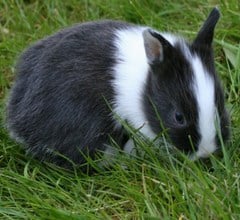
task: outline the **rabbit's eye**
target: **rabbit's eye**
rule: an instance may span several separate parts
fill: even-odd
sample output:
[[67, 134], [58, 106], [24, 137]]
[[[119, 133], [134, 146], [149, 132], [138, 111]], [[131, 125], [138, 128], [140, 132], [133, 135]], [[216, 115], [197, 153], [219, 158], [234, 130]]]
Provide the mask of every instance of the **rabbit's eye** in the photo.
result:
[[175, 112], [175, 116], [173, 117], [175, 117], [175, 121], [178, 125], [183, 126], [185, 125], [185, 118], [183, 114], [179, 112]]

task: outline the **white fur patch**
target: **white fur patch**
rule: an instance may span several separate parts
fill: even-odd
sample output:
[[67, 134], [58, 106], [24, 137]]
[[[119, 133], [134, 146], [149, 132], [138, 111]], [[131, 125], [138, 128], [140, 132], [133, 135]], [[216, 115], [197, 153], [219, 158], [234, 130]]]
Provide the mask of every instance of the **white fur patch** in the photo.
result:
[[136, 155], [136, 151], [134, 143], [132, 139], [129, 139], [125, 145], [124, 146], [124, 151], [130, 155]]
[[[118, 30], [116, 34], [116, 39], [115, 44], [118, 49], [116, 53], [116, 59], [118, 62], [114, 69], [115, 76], [113, 82], [116, 94], [114, 106], [114, 112], [124, 120], [126, 120], [135, 128], [141, 128], [140, 131], [147, 137], [153, 139], [156, 135], [152, 130], [149, 125], [143, 110], [142, 101], [142, 95], [144, 91], [144, 87], [147, 79], [149, 66], [146, 55], [145, 50], [143, 37], [142, 33], [148, 27], [134, 27], [124, 30]], [[173, 45], [178, 39], [178, 37], [168, 33], [160, 33]]]
[[[142, 33], [146, 28], [135, 27], [129, 29], [117, 31], [115, 44], [117, 48], [116, 59], [118, 62], [114, 69], [114, 77], [113, 84], [116, 94], [113, 110], [121, 119], [126, 120], [135, 128], [140, 128], [140, 131], [147, 137], [151, 139], [155, 138], [156, 134], [152, 130], [149, 125], [143, 110], [142, 95], [144, 91], [144, 86], [147, 79], [149, 66], [146, 57]], [[193, 90], [197, 100], [199, 115], [199, 123], [198, 127], [201, 138], [197, 151], [192, 158], [207, 157], [216, 150], [215, 136], [216, 134], [215, 122], [214, 85], [213, 79], [210, 76], [206, 71], [199, 57], [192, 55], [187, 46], [183, 42], [183, 50], [184, 54], [191, 64], [194, 72], [194, 83]], [[182, 39], [169, 33], [160, 33], [164, 37], [173, 45]], [[132, 146], [130, 145], [125, 145], [126, 151], [132, 151]]]
[[216, 136], [215, 120], [216, 118], [214, 94], [215, 89], [214, 88], [214, 83], [213, 79], [204, 67], [199, 57], [195, 55], [192, 55], [187, 45], [183, 42], [181, 45], [184, 55], [189, 61], [192, 66], [194, 74], [194, 80], [193, 91], [194, 91], [198, 106], [198, 113], [199, 111], [198, 120], [198, 130], [201, 136], [200, 142], [199, 142], [197, 150], [191, 158], [194, 159], [207, 157], [216, 150], [215, 136]]
[[214, 97], [214, 82], [212, 78], [206, 71], [199, 57], [193, 56], [191, 60], [192, 66], [194, 73], [195, 80], [193, 89], [194, 90], [198, 105], [199, 117], [199, 131], [201, 135], [201, 139], [194, 157], [207, 157], [216, 150], [215, 135], [216, 137], [215, 119], [216, 117]]
[[109, 165], [113, 165], [115, 161], [117, 156], [119, 153], [118, 149], [108, 145], [106, 145], [106, 150], [105, 148], [104, 154], [100, 162], [98, 162], [98, 166], [101, 168], [105, 168], [111, 166]]
[[117, 31], [115, 44], [117, 48], [116, 55], [117, 64], [114, 69], [114, 77], [113, 84], [115, 91], [116, 96], [113, 111], [124, 120], [126, 120], [135, 128], [140, 128], [141, 133], [150, 138], [156, 137], [149, 125], [143, 110], [142, 95], [144, 91], [144, 87], [147, 79], [149, 66], [147, 60], [145, 52], [144, 43], [142, 33], [145, 28], [129, 28], [131, 29]]
[[173, 47], [176, 43], [177, 42], [182, 39], [181, 38], [181, 37], [171, 34], [172, 33], [162, 32], [164, 33], [160, 33]]

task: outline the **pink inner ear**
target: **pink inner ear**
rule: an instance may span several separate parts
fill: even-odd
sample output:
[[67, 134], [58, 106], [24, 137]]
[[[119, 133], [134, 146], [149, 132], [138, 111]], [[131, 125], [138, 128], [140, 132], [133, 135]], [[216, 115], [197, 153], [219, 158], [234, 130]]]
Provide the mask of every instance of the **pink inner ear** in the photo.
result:
[[161, 42], [150, 33], [149, 30], [145, 30], [143, 33], [144, 45], [147, 58], [149, 63], [152, 63], [158, 61], [162, 61], [163, 59], [163, 51]]
[[161, 52], [160, 54], [161, 46], [160, 42], [158, 42], [154, 44], [150, 44], [148, 50], [149, 48], [149, 53], [152, 53], [152, 57], [155, 57], [156, 59], [160, 58]]

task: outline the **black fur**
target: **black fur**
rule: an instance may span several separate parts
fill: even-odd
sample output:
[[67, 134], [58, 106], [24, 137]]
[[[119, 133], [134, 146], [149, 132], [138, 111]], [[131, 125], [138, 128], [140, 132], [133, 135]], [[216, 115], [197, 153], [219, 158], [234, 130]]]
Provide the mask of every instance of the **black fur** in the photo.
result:
[[8, 106], [7, 116], [9, 129], [23, 139], [27, 149], [38, 158], [54, 162], [64, 167], [66, 162], [61, 156], [59, 157], [48, 151], [55, 151], [69, 158], [74, 162], [79, 164], [84, 162], [84, 158], [81, 152], [88, 154], [93, 158], [97, 150], [104, 150], [110, 136], [122, 145], [123, 132], [119, 129], [115, 129], [115, 125], [106, 102], [112, 103], [114, 92], [110, 82], [112, 79], [112, 68], [115, 64], [114, 53], [116, 49], [113, 44], [114, 32], [115, 28], [127, 28], [125, 23], [107, 21], [96, 23], [88, 23], [76, 26], [62, 31], [39, 42], [31, 47], [22, 55], [17, 67], [17, 79], [12, 91]]
[[[162, 129], [156, 111], [160, 116], [164, 127], [168, 129], [168, 134], [176, 147], [186, 152], [191, 152], [195, 150], [200, 138], [197, 127], [198, 114], [196, 101], [191, 89], [193, 74], [190, 64], [185, 58], [180, 46], [176, 45], [173, 47], [168, 44], [166, 48], [163, 49], [164, 62], [155, 63], [152, 66], [147, 83], [144, 102], [145, 112], [146, 110], [149, 122], [155, 133], [159, 133]], [[186, 123], [183, 125], [178, 124], [174, 116], [175, 112], [180, 112], [184, 115]]]
[[193, 43], [194, 44], [209, 46], [211, 47], [212, 42], [214, 34], [214, 29], [220, 17], [220, 13], [218, 9], [216, 8], [214, 8], [210, 13], [208, 17], [200, 30], [196, 38]]
[[[85, 162], [84, 155], [88, 155], [94, 159], [97, 151], [103, 151], [108, 143], [111, 136], [122, 148], [127, 139], [125, 132], [121, 127], [117, 126], [110, 108], [116, 95], [112, 83], [114, 76], [114, 68], [118, 62], [116, 53], [117, 49], [114, 43], [116, 30], [129, 28], [134, 25], [121, 22], [107, 21], [101, 21], [82, 24], [63, 30], [38, 42], [25, 51], [21, 57], [16, 68], [17, 74], [16, 82], [12, 89], [7, 110], [7, 119], [8, 127], [15, 138], [22, 140], [28, 152], [41, 160], [51, 161], [61, 166], [68, 167], [68, 163], [59, 153], [79, 165]], [[176, 147], [186, 152], [190, 152], [196, 149], [201, 136], [198, 132], [198, 113], [197, 104], [192, 89], [193, 71], [189, 62], [186, 58], [180, 42], [173, 46], [163, 37], [159, 34], [149, 30], [153, 38], [158, 39], [158, 43], [145, 31], [146, 38], [163, 50], [163, 56], [156, 50], [149, 49], [151, 58], [158, 57], [152, 60], [145, 88], [142, 97], [144, 112], [153, 131], [157, 134], [162, 130], [155, 108], [159, 114], [164, 127], [166, 127], [170, 138]], [[227, 139], [229, 131], [228, 127], [229, 123], [224, 104], [223, 92], [215, 71], [213, 56], [211, 45], [213, 36], [213, 30], [218, 18], [215, 9], [209, 17], [193, 43], [188, 45], [192, 54], [197, 53], [206, 67], [213, 76], [215, 80], [216, 97], [215, 98], [221, 121], [222, 137]], [[180, 124], [175, 117], [179, 114], [185, 116]]]
[[[224, 100], [224, 95], [223, 90], [215, 69], [214, 60], [214, 54], [212, 46], [213, 37], [214, 33], [214, 29], [220, 17], [219, 9], [215, 8], [214, 8], [209, 15], [207, 19], [202, 27], [199, 32], [196, 38], [191, 46], [191, 52], [196, 54], [200, 57], [209, 73], [211, 74], [214, 79], [215, 87], [215, 103], [217, 108], [218, 114], [220, 121], [220, 127], [222, 139], [225, 141], [229, 139], [230, 133], [229, 126], [230, 128], [230, 121], [229, 116], [226, 110]], [[220, 138], [218, 133], [216, 137], [217, 146], [220, 146]]]
[[[147, 113], [148, 119], [154, 131], [157, 133], [161, 132], [163, 125], [168, 131], [168, 135], [176, 147], [186, 152], [191, 152], [197, 150], [196, 146], [197, 146], [200, 140], [201, 136], [198, 131], [198, 107], [194, 96], [192, 93], [191, 85], [193, 85], [193, 72], [190, 65], [185, 57], [181, 44], [177, 43], [173, 46], [166, 41], [161, 35], [155, 32], [150, 32], [154, 37], [158, 38], [161, 43], [163, 52], [164, 62], [160, 62], [158, 60], [152, 64], [145, 92], [144, 106]], [[208, 17], [192, 44], [186, 44], [188, 47], [192, 55], [196, 55], [200, 57], [204, 66], [212, 76], [214, 78], [215, 88], [215, 103], [219, 114], [221, 135], [224, 141], [229, 138], [229, 118], [225, 108], [223, 91], [215, 70], [212, 42], [214, 33], [215, 26], [220, 16], [219, 12], [215, 7]], [[176, 111], [181, 113], [185, 118], [186, 123], [182, 125], [175, 121], [174, 114]], [[219, 147], [220, 145], [219, 136], [216, 134], [216, 142]], [[161, 121], [160, 123], [158, 118], [160, 114]]]

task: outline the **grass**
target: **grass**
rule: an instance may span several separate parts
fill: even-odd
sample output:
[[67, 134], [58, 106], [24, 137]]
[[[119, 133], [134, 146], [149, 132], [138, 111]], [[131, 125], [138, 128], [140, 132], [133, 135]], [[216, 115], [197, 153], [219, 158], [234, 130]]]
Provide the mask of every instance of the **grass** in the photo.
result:
[[[240, 219], [240, 152], [239, 148], [240, 138], [240, 39], [239, 18], [240, 5], [238, 0], [220, 1], [208, 0], [204, 1], [192, 0], [154, 1], [138, 0], [74, 0], [62, 1], [54, 0], [50, 1], [18, 0], [1, 0], [0, 5], [0, 137], [0, 219], [177, 219], [181, 220], [190, 219]], [[227, 105], [231, 115], [232, 139], [224, 148], [224, 154], [222, 158], [216, 158], [212, 157], [207, 165], [200, 161], [194, 163], [186, 159], [163, 154], [148, 148], [146, 144], [139, 142], [147, 152], [144, 158], [132, 159], [125, 155], [121, 156], [112, 170], [101, 171], [95, 175], [89, 176], [77, 170], [70, 172], [65, 171], [50, 164], [42, 164], [37, 161], [26, 157], [21, 147], [12, 141], [4, 128], [4, 105], [8, 91], [13, 82], [14, 76], [14, 65], [18, 56], [24, 48], [33, 42], [62, 28], [83, 21], [107, 18], [125, 20], [130, 22], [152, 26], [160, 30], [177, 32], [192, 39], [211, 9], [217, 3], [223, 15], [217, 27], [215, 37], [215, 44], [216, 66], [225, 88]], [[121, 163], [127, 165], [128, 169], [122, 169]]]

